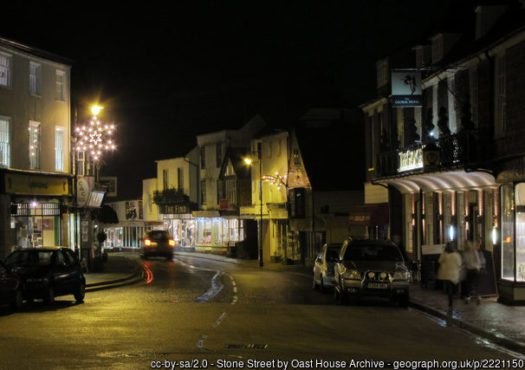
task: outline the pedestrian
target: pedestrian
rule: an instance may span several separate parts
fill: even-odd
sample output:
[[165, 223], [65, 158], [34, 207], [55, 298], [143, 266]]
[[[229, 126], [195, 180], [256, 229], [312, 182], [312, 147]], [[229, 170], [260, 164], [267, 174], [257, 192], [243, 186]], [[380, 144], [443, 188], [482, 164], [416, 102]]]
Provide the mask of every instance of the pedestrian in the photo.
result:
[[443, 281], [444, 283], [448, 298], [448, 305], [450, 311], [453, 306], [453, 296], [460, 279], [460, 272], [462, 265], [462, 260], [460, 255], [455, 248], [455, 243], [450, 241], [446, 245], [445, 249], [439, 258], [439, 264], [440, 264], [437, 278]]
[[478, 305], [481, 302], [478, 290], [480, 274], [481, 270], [485, 268], [485, 259], [482, 252], [479, 248], [479, 242], [468, 242], [463, 253], [463, 264], [466, 271], [466, 286], [465, 303], [468, 304], [473, 297]]

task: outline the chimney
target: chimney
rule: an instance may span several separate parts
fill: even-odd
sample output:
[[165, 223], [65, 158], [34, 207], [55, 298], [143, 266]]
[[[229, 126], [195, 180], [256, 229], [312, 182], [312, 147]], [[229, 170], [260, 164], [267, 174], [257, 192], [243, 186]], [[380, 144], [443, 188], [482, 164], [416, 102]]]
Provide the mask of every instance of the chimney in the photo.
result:
[[482, 37], [490, 31], [495, 24], [501, 17], [507, 9], [507, 5], [480, 5], [475, 8], [476, 20], [476, 29], [475, 36], [476, 40]]

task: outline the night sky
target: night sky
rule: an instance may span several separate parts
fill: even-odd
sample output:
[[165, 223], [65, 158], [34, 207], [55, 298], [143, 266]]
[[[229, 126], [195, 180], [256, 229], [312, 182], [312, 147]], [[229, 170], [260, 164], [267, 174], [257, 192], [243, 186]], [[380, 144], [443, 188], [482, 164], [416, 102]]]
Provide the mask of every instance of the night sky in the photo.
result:
[[102, 174], [119, 176], [119, 199], [140, 197], [143, 178], [154, 177], [154, 160], [183, 155], [196, 144], [195, 134], [239, 127], [255, 113], [260, 113], [271, 126], [283, 128], [311, 107], [353, 107], [375, 97], [375, 60], [399, 47], [418, 42], [439, 24], [464, 20], [467, 1], [441, 0], [253, 1], [240, 1], [224, 1], [118, 2], [82, 2], [12, 1], [2, 4], [0, 35], [72, 59], [72, 94], [74, 106], [81, 117], [86, 103], [98, 98], [106, 108], [106, 114], [118, 124], [118, 152], [108, 157]]

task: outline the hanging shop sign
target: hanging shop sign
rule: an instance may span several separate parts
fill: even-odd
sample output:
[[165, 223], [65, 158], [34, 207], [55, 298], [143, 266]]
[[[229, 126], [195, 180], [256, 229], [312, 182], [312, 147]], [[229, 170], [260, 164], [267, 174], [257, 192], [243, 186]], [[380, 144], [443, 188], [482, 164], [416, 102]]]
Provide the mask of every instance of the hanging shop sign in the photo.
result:
[[84, 177], [78, 177], [77, 182], [76, 190], [77, 202], [77, 206], [82, 207], [87, 206], [91, 192], [94, 186], [94, 178], [89, 176]]
[[66, 196], [70, 195], [69, 181], [67, 177], [16, 173], [6, 173], [4, 177], [6, 193], [24, 195], [35, 195], [58, 196]]
[[423, 168], [423, 148], [419, 148], [414, 150], [409, 150], [402, 152], [398, 152], [399, 158], [399, 165], [398, 172], [404, 172]]
[[394, 107], [421, 107], [422, 103], [421, 72], [414, 69], [406, 69], [402, 70], [392, 70], [391, 81], [391, 89], [392, 93], [391, 98], [391, 105]]

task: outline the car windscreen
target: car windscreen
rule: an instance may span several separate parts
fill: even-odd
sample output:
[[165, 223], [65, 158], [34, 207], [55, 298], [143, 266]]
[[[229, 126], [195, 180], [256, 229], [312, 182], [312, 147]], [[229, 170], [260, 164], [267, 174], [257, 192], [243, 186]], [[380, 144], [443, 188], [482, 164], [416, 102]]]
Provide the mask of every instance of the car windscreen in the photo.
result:
[[326, 252], [326, 261], [331, 262], [335, 261], [339, 256], [339, 249], [341, 248], [328, 248]]
[[350, 245], [346, 250], [344, 256], [344, 260], [361, 261], [403, 261], [403, 258], [399, 250], [396, 246], [390, 245]]
[[30, 251], [16, 251], [10, 254], [5, 260], [6, 265], [11, 266], [47, 266], [51, 264], [51, 262], [53, 251], [38, 251], [32, 250]]
[[153, 240], [160, 241], [166, 241], [169, 237], [167, 232], [165, 231], [151, 231], [150, 233], [149, 231], [148, 237]]

